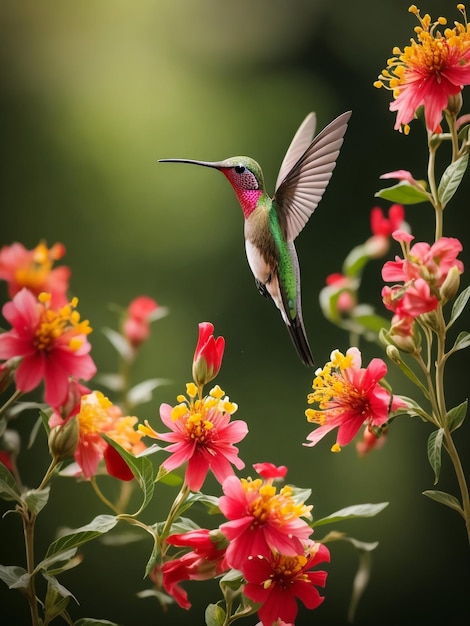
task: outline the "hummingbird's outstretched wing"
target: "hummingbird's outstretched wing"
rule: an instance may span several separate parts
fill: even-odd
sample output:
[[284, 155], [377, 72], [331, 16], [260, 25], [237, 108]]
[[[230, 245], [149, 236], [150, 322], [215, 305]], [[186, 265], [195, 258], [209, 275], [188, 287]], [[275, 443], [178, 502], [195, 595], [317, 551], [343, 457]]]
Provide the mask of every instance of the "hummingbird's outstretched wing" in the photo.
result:
[[[351, 110], [336, 118], [316, 136], [284, 178], [279, 177], [273, 200], [279, 215], [280, 224], [285, 224], [287, 242], [293, 242], [319, 203], [328, 184], [335, 166], [347, 127], [347, 123], [351, 115]], [[294, 138], [293, 143], [303, 126], [305, 121]]]
[[311, 143], [314, 137], [316, 124], [316, 116], [314, 112], [310, 112], [306, 117], [297, 131], [288, 148], [280, 168], [275, 188], [277, 189], [300, 158], [305, 152]]

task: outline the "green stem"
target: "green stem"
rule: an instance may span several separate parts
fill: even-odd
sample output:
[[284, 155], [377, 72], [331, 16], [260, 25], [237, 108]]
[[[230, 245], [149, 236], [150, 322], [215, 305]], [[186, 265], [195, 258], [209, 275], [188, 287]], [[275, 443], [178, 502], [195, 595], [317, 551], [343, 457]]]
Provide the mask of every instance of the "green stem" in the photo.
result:
[[428, 177], [428, 181], [432, 198], [432, 203], [435, 210], [436, 223], [435, 230], [435, 239], [436, 241], [442, 237], [443, 227], [443, 210], [439, 199], [437, 186], [435, 178], [435, 158], [438, 145], [429, 142], [429, 152], [428, 169], [427, 173]]
[[98, 485], [94, 476], [90, 477], [90, 482], [95, 492], [99, 499], [117, 515], [121, 513], [113, 503], [103, 494]]
[[4, 404], [0, 409], [0, 416], [2, 416], [7, 410], [17, 399], [23, 395], [23, 393], [21, 390], [17, 389], [12, 395]]
[[28, 573], [30, 576], [28, 586], [27, 595], [30, 608], [32, 626], [39, 626], [39, 621], [38, 606], [36, 596], [34, 566], [34, 536], [36, 515], [25, 509], [22, 514], [25, 541], [27, 568]]
[[444, 428], [444, 433], [446, 449], [453, 464], [461, 495], [463, 508], [463, 516], [465, 521], [468, 539], [470, 545], [470, 499], [469, 492], [464, 472], [457, 449], [456, 448], [450, 431], [447, 425]]
[[179, 512], [181, 506], [187, 498], [190, 493], [190, 490], [185, 481], [182, 486], [180, 491], [173, 502], [169, 512], [162, 531], [159, 538], [160, 540], [160, 545], [162, 556], [162, 558], [166, 555], [166, 550], [162, 544], [162, 540], [164, 542], [170, 531], [171, 527]]

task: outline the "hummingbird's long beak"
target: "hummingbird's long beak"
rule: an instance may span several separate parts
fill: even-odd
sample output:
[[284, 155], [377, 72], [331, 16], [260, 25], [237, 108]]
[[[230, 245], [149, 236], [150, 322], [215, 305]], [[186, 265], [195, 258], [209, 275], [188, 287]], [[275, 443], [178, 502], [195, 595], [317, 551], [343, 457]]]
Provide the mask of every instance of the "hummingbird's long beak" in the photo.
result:
[[184, 159], [159, 159], [158, 162], [169, 162], [186, 163], [218, 169], [223, 168], [223, 162], [210, 162], [194, 160]]

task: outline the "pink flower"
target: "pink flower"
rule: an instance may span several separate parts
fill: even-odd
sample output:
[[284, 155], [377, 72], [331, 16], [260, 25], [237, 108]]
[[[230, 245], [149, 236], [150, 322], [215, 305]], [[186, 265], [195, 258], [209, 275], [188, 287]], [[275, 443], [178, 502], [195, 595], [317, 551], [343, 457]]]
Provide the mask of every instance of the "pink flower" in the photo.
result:
[[371, 427], [384, 425], [387, 421], [390, 412], [404, 405], [402, 401], [394, 397], [378, 383], [386, 375], [387, 367], [383, 360], [376, 358], [371, 361], [367, 368], [361, 368], [361, 354], [357, 348], [350, 348], [345, 355], [337, 350], [333, 351], [331, 359], [322, 370], [317, 370], [313, 385], [314, 392], [308, 395], [309, 404], [317, 403], [318, 409], [307, 409], [305, 413], [309, 421], [321, 425], [306, 438], [310, 443], [304, 445], [313, 446], [331, 430], [338, 428], [337, 440], [331, 451], [339, 451], [343, 445], [347, 445], [357, 434], [361, 427], [365, 424]]
[[[192, 547], [193, 550], [176, 559], [168, 561], [161, 566], [161, 573], [163, 577], [163, 586], [182, 608], [187, 609], [191, 607], [186, 591], [178, 584], [186, 580], [208, 580], [220, 575], [228, 569], [225, 560], [226, 543], [222, 537], [217, 542], [217, 533], [204, 529], [199, 529], [182, 534], [174, 534], [165, 539], [168, 544], [181, 547]], [[157, 576], [150, 577], [157, 583]]]
[[230, 543], [226, 553], [226, 558], [230, 567], [243, 571], [248, 557], [260, 555], [268, 558], [272, 550], [291, 557], [304, 552], [304, 546], [310, 542], [309, 537], [313, 530], [302, 517], [308, 516], [312, 507], [294, 500], [292, 487], [286, 485], [278, 492], [271, 479], [267, 480], [257, 479], [240, 479], [232, 475], [223, 482], [224, 495], [219, 500], [219, 508], [228, 520], [219, 527]]
[[144, 435], [172, 443], [165, 449], [172, 454], [161, 464], [167, 471], [171, 471], [188, 462], [185, 479], [190, 490], [199, 491], [210, 469], [220, 484], [233, 473], [232, 465], [242, 470], [244, 463], [238, 456], [238, 450], [233, 444], [242, 440], [248, 432], [247, 424], [240, 420], [230, 422], [230, 416], [237, 410], [237, 405], [229, 401], [228, 397], [224, 397], [224, 392], [217, 386], [212, 389], [209, 395], [201, 399], [197, 398], [197, 387], [192, 383], [188, 383], [187, 388], [189, 399], [182, 395], [178, 397], [180, 404], [174, 407], [163, 403], [160, 408], [160, 416], [163, 422], [172, 432], [158, 433], [147, 423], [138, 427]]
[[150, 323], [152, 318], [152, 314], [158, 309], [158, 305], [155, 300], [147, 296], [141, 296], [134, 299], [129, 305], [126, 317], [123, 323], [123, 333], [133, 348], [137, 348], [149, 337], [150, 331]]
[[51, 293], [51, 306], [54, 308], [68, 304], [67, 294], [70, 269], [64, 266], [52, 269], [53, 263], [63, 257], [65, 253], [65, 247], [61, 244], [54, 244], [49, 250], [43, 241], [32, 250], [28, 250], [20, 243], [14, 243], [10, 246], [4, 246], [0, 251], [0, 278], [8, 282], [8, 294], [12, 299], [22, 288], [26, 288], [36, 296], [43, 292]]
[[416, 317], [421, 314], [435, 310], [438, 305], [438, 298], [432, 294], [428, 283], [423, 279], [420, 278], [413, 281], [405, 288], [401, 286], [388, 287], [388, 286], [383, 287], [381, 294], [385, 307], [394, 312], [398, 318], [403, 318]]
[[263, 626], [272, 626], [280, 621], [294, 624], [298, 610], [296, 599], [299, 598], [306, 607], [312, 610], [318, 607], [324, 599], [319, 593], [316, 587], [325, 587], [327, 573], [323, 571], [312, 571], [313, 567], [323, 562], [329, 562], [330, 556], [328, 549], [323, 544], [315, 543], [307, 548], [305, 552], [294, 556], [285, 556], [273, 552], [267, 556], [251, 556], [245, 566], [243, 572], [247, 581], [244, 588], [245, 595], [255, 602], [260, 604], [258, 614]]
[[431, 287], [440, 287], [446, 278], [451, 268], [455, 266], [461, 274], [463, 270], [463, 263], [456, 258], [462, 250], [462, 243], [456, 238], [442, 237], [431, 245], [425, 242], [419, 242], [413, 245], [406, 254], [406, 258], [402, 259], [397, 256], [394, 261], [385, 262], [381, 275], [386, 282], [408, 281], [421, 278], [427, 281]]
[[[453, 29], [446, 28], [442, 34], [437, 27], [446, 24], [446, 19], [440, 18], [432, 24], [429, 14], [421, 18], [419, 10], [413, 4], [410, 9], [416, 16], [421, 24], [414, 29], [418, 40], [410, 39], [410, 45], [401, 50], [396, 47], [385, 71], [379, 76], [379, 80], [374, 83], [376, 87], [384, 87], [387, 83], [395, 99], [390, 105], [390, 110], [397, 112], [395, 129], [401, 129], [403, 125], [407, 133], [409, 124], [420, 106], [424, 106], [424, 111], [427, 129], [432, 133], [439, 132], [443, 111], [447, 108], [450, 97], [460, 94], [464, 85], [470, 84], [470, 39], [466, 22], [462, 24], [456, 21]], [[464, 9], [460, 9], [464, 15]]]
[[199, 336], [194, 356], [192, 369], [194, 382], [199, 386], [203, 386], [215, 378], [220, 370], [225, 346], [225, 341], [223, 337], [214, 338], [213, 334], [214, 326], [208, 322], [199, 323]]
[[69, 387], [69, 378], [89, 380], [95, 373], [97, 368], [89, 354], [91, 346], [86, 337], [91, 331], [88, 321], [80, 321], [79, 311], [76, 311], [77, 299], [57, 310], [52, 308], [47, 294], [42, 294], [38, 299], [28, 290], [24, 288], [14, 296], [13, 300], [5, 304], [2, 311], [5, 318], [12, 326], [11, 330], [0, 335], [0, 359], [22, 358], [15, 375], [17, 388], [23, 392], [28, 392], [37, 387], [43, 379], [45, 384], [45, 402], [54, 407], [62, 405], [66, 400]]

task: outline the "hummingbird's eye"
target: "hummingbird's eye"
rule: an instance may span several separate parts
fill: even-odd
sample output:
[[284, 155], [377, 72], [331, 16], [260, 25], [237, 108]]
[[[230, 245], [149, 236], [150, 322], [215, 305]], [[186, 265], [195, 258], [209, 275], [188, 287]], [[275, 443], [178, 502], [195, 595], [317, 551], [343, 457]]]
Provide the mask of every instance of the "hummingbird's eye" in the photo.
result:
[[246, 170], [245, 166], [241, 165], [236, 165], [234, 169], [236, 173], [241, 174], [243, 174]]

